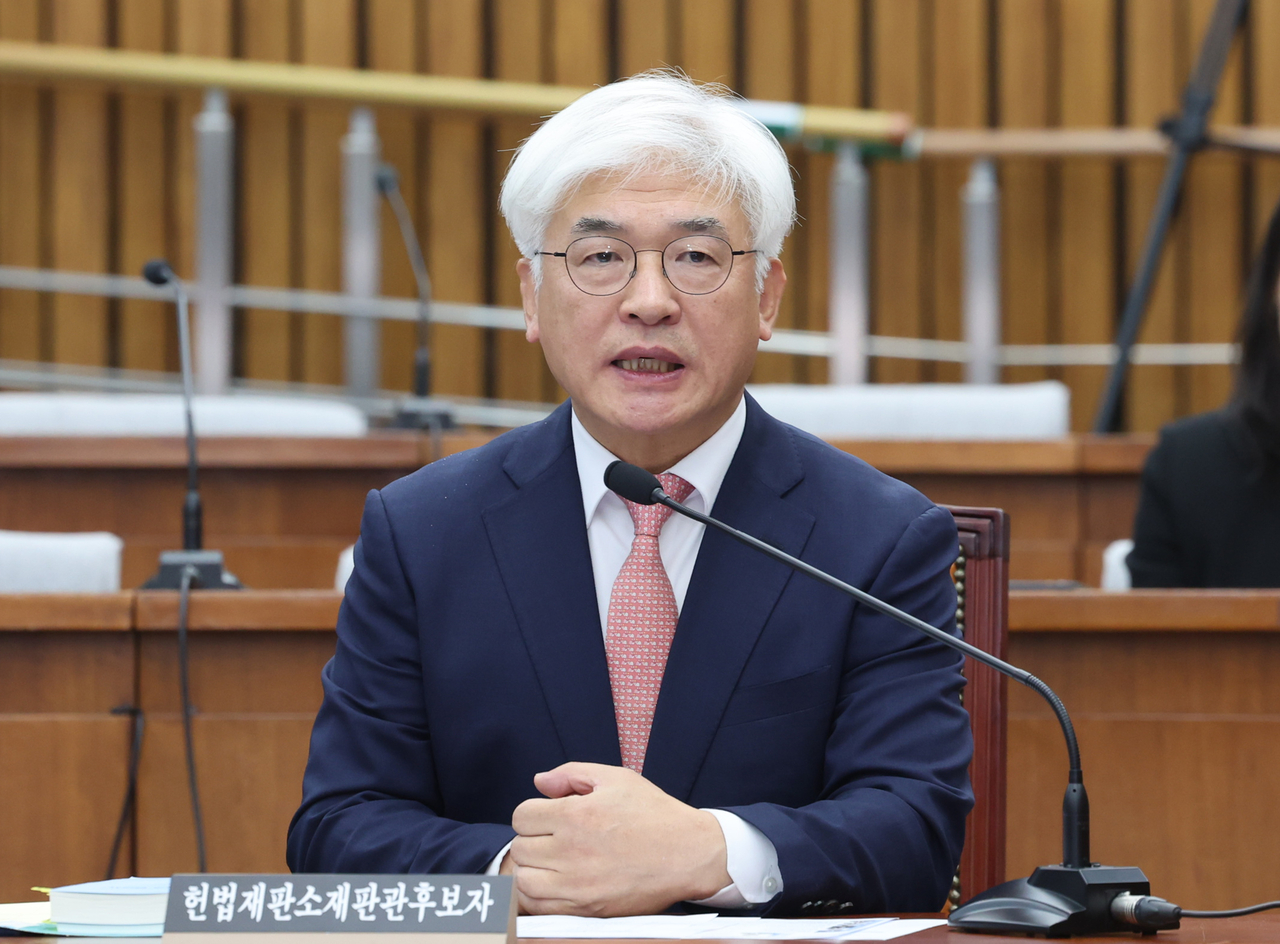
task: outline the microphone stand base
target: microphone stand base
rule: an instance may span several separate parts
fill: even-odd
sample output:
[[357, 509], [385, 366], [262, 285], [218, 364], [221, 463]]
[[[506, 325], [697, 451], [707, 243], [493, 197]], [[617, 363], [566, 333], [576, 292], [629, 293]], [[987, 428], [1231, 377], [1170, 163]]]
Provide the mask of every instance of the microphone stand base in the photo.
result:
[[223, 590], [244, 589], [239, 580], [224, 567], [223, 552], [215, 550], [176, 550], [161, 552], [159, 570], [139, 589], [148, 590], [181, 590], [183, 572], [188, 565], [194, 567], [197, 573], [191, 585], [206, 590]]
[[1154, 932], [1117, 920], [1111, 913], [1111, 902], [1120, 894], [1150, 896], [1150, 883], [1142, 871], [1133, 867], [1111, 867], [1096, 864], [1083, 868], [1052, 865], [1038, 867], [1029, 878], [1006, 882], [981, 893], [949, 914], [948, 928], [974, 932], [1071, 937], [1121, 931]]

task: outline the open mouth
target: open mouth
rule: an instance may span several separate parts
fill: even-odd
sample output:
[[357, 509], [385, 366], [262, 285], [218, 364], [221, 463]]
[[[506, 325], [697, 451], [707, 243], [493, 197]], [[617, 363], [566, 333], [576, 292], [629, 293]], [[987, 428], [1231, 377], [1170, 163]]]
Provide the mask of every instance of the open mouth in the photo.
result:
[[625, 370], [646, 373], [654, 373], [658, 374], [667, 373], [683, 368], [684, 364], [648, 357], [641, 357], [637, 358], [621, 359], [612, 361], [613, 365]]

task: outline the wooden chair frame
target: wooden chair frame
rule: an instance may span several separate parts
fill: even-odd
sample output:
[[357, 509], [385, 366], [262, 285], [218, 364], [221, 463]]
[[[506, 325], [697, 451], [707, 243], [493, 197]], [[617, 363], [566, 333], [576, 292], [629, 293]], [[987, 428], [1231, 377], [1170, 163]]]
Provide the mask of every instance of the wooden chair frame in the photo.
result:
[[[968, 682], [963, 698], [971, 718], [975, 749], [970, 771], [976, 803], [966, 822], [966, 842], [949, 902], [952, 907], [1005, 880], [1007, 677], [966, 657], [964, 671]], [[1010, 518], [1001, 509], [945, 506], [954, 516], [959, 532], [959, 553], [954, 574], [958, 597], [957, 622], [965, 641], [1004, 660], [1008, 633], [1008, 573]]]

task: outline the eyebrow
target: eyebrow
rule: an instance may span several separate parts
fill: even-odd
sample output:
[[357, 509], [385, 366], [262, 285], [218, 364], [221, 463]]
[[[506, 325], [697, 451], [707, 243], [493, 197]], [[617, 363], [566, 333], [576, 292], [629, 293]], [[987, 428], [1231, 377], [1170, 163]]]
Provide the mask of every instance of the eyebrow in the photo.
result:
[[[582, 235], [599, 233], [622, 234], [628, 230], [624, 225], [608, 219], [593, 217], [583, 217], [576, 221], [571, 228], [571, 234]], [[726, 228], [720, 219], [713, 217], [701, 217], [674, 221], [673, 227], [690, 233], [707, 233], [726, 234]]]
[[727, 232], [720, 219], [713, 217], [702, 217], [685, 220], [676, 221], [674, 225], [679, 228], [692, 233], [703, 233], [712, 232], [723, 235]]
[[615, 234], [625, 232], [625, 227], [616, 222], [602, 218], [584, 217], [575, 222], [571, 229], [571, 233], [576, 234], [608, 233]]

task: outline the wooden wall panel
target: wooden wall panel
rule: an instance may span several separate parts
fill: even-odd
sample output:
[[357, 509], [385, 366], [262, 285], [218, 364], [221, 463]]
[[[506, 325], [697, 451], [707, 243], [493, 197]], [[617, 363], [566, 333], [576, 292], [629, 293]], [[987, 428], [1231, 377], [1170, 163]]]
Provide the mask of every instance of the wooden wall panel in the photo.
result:
[[[1240, 157], [1225, 153], [1210, 153], [1197, 156], [1189, 171], [1183, 208], [1190, 245], [1188, 257], [1188, 321], [1185, 341], [1205, 343], [1224, 343], [1233, 339], [1239, 317], [1244, 254], [1242, 215], [1245, 200], [1243, 166]], [[1230, 393], [1230, 369], [1223, 365], [1199, 365], [1188, 368], [1189, 401], [1184, 412], [1197, 413], [1222, 407]], [[1243, 46], [1237, 40], [1227, 61], [1211, 123], [1240, 124], [1244, 117]], [[1190, 13], [1186, 21], [1189, 49], [1196, 53], [1214, 5], [1213, 0], [1190, 0]]]
[[[195, 117], [203, 109], [203, 95], [187, 93], [176, 97], [176, 116], [174, 122], [174, 217], [175, 221], [171, 254], [177, 273], [195, 276], [196, 179], [195, 140], [192, 130]], [[175, 51], [191, 55], [226, 58], [232, 56], [232, 0], [173, 0], [173, 39]]]
[[[108, 272], [111, 263], [108, 243], [112, 190], [108, 176], [108, 107], [106, 94], [96, 88], [62, 88], [53, 93], [50, 166], [50, 264], [56, 268], [92, 272]], [[108, 300], [95, 296], [53, 295], [50, 330], [52, 356], [57, 361], [74, 364], [106, 366], [111, 346]], [[106, 0], [55, 0], [49, 5], [54, 41], [85, 46], [105, 46], [108, 33]]]
[[[740, 92], [751, 98], [774, 101], [793, 101], [800, 97], [796, 56], [796, 34], [797, 4], [792, 0], [749, 0], [742, 9], [743, 74], [740, 83]], [[794, 382], [798, 379], [800, 357], [763, 353], [757, 362], [751, 378], [752, 382]], [[798, 294], [804, 288], [791, 280], [784, 294], [777, 321], [778, 328], [791, 329], [799, 327], [797, 316]], [[781, 258], [785, 269], [798, 268], [797, 261], [804, 258], [802, 237], [794, 233], [784, 246]], [[796, 149], [788, 155], [794, 162], [800, 149]]]
[[618, 76], [632, 75], [641, 71], [672, 66], [674, 58], [672, 52], [672, 35], [674, 21], [671, 4], [663, 2], [655, 3], [650, 0], [618, 0], [616, 7], [616, 68]]
[[[381, 69], [592, 85], [647, 68], [673, 66], [755, 97], [903, 109], [924, 127], [1148, 126], [1176, 106], [1214, 0], [398, 0], [8, 0], [0, 5], [0, 36]], [[191, 122], [201, 105], [199, 94], [162, 96], [0, 83], [0, 263], [133, 273], [143, 258], [164, 252], [182, 275], [192, 275], [195, 180]], [[1109, 342], [1162, 168], [1161, 160], [1002, 160], [1004, 337], [1011, 343]], [[340, 286], [340, 141], [347, 129], [349, 106], [235, 101], [238, 150], [236, 276], [248, 284], [334, 289]], [[515, 251], [493, 204], [509, 154], [537, 123], [424, 114], [389, 108], [378, 110], [385, 154], [397, 164], [425, 244], [438, 299], [516, 305]], [[1280, 193], [1280, 161], [1197, 154], [1142, 341], [1223, 341], [1231, 337], [1239, 310], [1240, 284], [1256, 236]], [[961, 197], [968, 161], [943, 159], [917, 162], [872, 161], [873, 331], [888, 335], [955, 338], [961, 333]], [[173, 320], [161, 305], [0, 290], [0, 357], [41, 358], [125, 367], [173, 368]], [[436, 388], [442, 392], [547, 401], [562, 396], [537, 351], [515, 333], [441, 326], [432, 330]], [[237, 316], [235, 369], [254, 379], [341, 382], [341, 320], [251, 309]], [[796, 173], [801, 220], [784, 253], [791, 280], [781, 317], [783, 327], [822, 329], [826, 323], [829, 154], [788, 146]], [[1280, 0], [1256, 0], [1248, 33], [1249, 57], [1233, 52], [1217, 114], [1221, 120], [1280, 125]], [[1136, 367], [1126, 402], [1129, 428], [1148, 431], [1177, 416], [1219, 405], [1230, 387], [1226, 367]], [[1074, 428], [1091, 425], [1104, 368], [1006, 368], [1007, 381], [1059, 376], [1072, 387]], [[384, 325], [384, 384], [404, 389], [410, 381], [413, 326]], [[757, 365], [756, 380], [822, 382], [828, 369], [822, 358], [768, 355]], [[959, 365], [881, 358], [871, 372], [880, 381], [956, 380]], [[391, 215], [384, 215], [384, 286], [392, 295], [411, 296], [415, 288]]]
[[[423, 12], [413, 0], [372, 0], [359, 9], [364, 21], [360, 31], [364, 39], [363, 60], [369, 69], [407, 73], [417, 72], [424, 24], [418, 20]], [[376, 112], [376, 124], [381, 146], [381, 158], [399, 171], [400, 187], [420, 235], [424, 229], [413, 209], [419, 205], [419, 178], [420, 115], [407, 109], [379, 108]], [[396, 218], [385, 200], [380, 199], [381, 250], [382, 263], [380, 292], [384, 295], [417, 298], [416, 284]], [[381, 326], [381, 384], [384, 389], [412, 390], [416, 345], [416, 327], [412, 322], [382, 321]]]
[[[419, 219], [424, 221], [425, 249], [436, 298], [481, 304], [486, 301], [487, 270], [491, 192], [486, 183], [486, 169], [490, 162], [485, 125], [477, 119], [442, 115], [428, 119], [427, 147], [418, 153], [425, 166], [425, 180], [419, 191], [425, 198], [425, 207], [419, 207]], [[478, 78], [485, 73], [484, 4], [479, 0], [429, 0], [425, 10], [425, 63], [428, 73]], [[432, 329], [434, 388], [437, 392], [476, 396], [485, 394], [485, 330], [440, 324]]]
[[[341, 104], [307, 104], [302, 110], [302, 150], [300, 196], [300, 278], [304, 288], [334, 291], [341, 290], [342, 168], [340, 146], [349, 126], [350, 108]], [[298, 11], [299, 58], [302, 63], [338, 67], [356, 66], [356, 8], [354, 0], [300, 0]], [[306, 313], [302, 319], [300, 379], [312, 383], [342, 384], [343, 380], [343, 323], [338, 316]]]
[[[890, 336], [924, 337], [927, 331], [932, 294], [928, 283], [920, 279], [927, 263], [929, 190], [929, 177], [919, 164], [884, 161], [873, 165], [871, 240], [873, 333]], [[928, 7], [920, 0], [872, 0], [870, 25], [872, 54], [871, 107], [908, 111], [923, 125], [932, 124], [932, 111], [922, 46]], [[917, 382], [926, 378], [929, 365], [918, 361], [885, 358], [872, 361], [871, 378], [883, 382]]]
[[[237, 110], [238, 196], [238, 277], [246, 284], [288, 288], [297, 284], [296, 253], [300, 238], [297, 222], [299, 183], [297, 165], [301, 147], [299, 111], [286, 102], [259, 99], [243, 103]], [[285, 312], [246, 308], [240, 315], [240, 365], [245, 378], [280, 381], [297, 379], [299, 372], [293, 353], [291, 324], [302, 319]], [[240, 7], [238, 46], [245, 59], [278, 62], [292, 61], [295, 51], [290, 0], [256, 0]]]
[[[110, 714], [112, 708], [133, 703], [133, 644], [128, 632], [33, 632], [0, 632], [0, 757], [5, 758], [0, 785], [0, 835], [4, 836], [5, 861], [0, 864], [0, 897], [7, 901], [31, 900], [31, 885], [51, 886], [103, 879], [125, 789], [130, 728], [129, 718]], [[131, 850], [126, 839], [116, 874], [129, 874]]]
[[[550, 65], [545, 61], [548, 21], [544, 0], [494, 0], [492, 17], [493, 31], [493, 78], [530, 82], [547, 81]], [[493, 252], [494, 264], [490, 292], [492, 303], [516, 307], [521, 305], [516, 267], [520, 254], [496, 207], [497, 185], [504, 174], [514, 149], [536, 128], [533, 123], [516, 119], [494, 121], [494, 151], [492, 155], [495, 204], [491, 208], [494, 236]], [[541, 352], [527, 343], [522, 334], [512, 331], [496, 331], [493, 335], [493, 395], [509, 399], [539, 400], [550, 379]]]
[[[41, 150], [45, 125], [41, 91], [21, 85], [1, 85], [0, 90], [0, 264], [34, 267], [43, 263], [45, 217], [43, 203], [45, 178]], [[0, 289], [0, 357], [38, 361], [46, 356], [42, 313], [47, 301], [36, 293]], [[38, 0], [15, 0], [0, 5], [0, 38], [30, 42], [40, 39]]]
[[[1254, 0], [1250, 8], [1252, 57], [1252, 120], [1258, 124], [1280, 126], [1280, 0]], [[1247, 248], [1250, 263], [1257, 251], [1269, 220], [1280, 200], [1280, 161], [1273, 158], [1259, 158], [1251, 166], [1253, 197], [1251, 210], [1250, 244]]]
[[[1178, 22], [1170, 15], [1167, 0], [1136, 0], [1125, 5], [1125, 55], [1132, 78], [1125, 84], [1125, 124], [1146, 129], [1177, 110], [1179, 85], [1186, 73], [1185, 56], [1179, 58]], [[1169, 343], [1177, 339], [1179, 325], [1185, 322], [1186, 290], [1179, 283], [1185, 276], [1186, 215], [1182, 213], [1165, 248], [1139, 340], [1143, 343]], [[1179, 415], [1180, 369], [1162, 365], [1134, 365], [1126, 393], [1127, 423], [1134, 429], [1153, 430]], [[1127, 162], [1124, 168], [1126, 257], [1125, 284], [1131, 283], [1146, 235], [1149, 221], [1166, 163], [1160, 158], [1139, 158]]]
[[[863, 94], [862, 6], [838, 0], [809, 0], [802, 9], [802, 66], [804, 100], [813, 104], [846, 107], [859, 107]], [[797, 192], [801, 216], [790, 241], [801, 244], [801, 256], [788, 272], [791, 278], [787, 290], [792, 296], [797, 328], [822, 331], [828, 329], [829, 255], [826, 236], [830, 223], [830, 193], [833, 159], [830, 154], [796, 150], [792, 155], [798, 175]], [[822, 383], [828, 380], [828, 362], [821, 358], [796, 358], [796, 381]]]
[[[1277, 648], [1270, 634], [1222, 633], [1014, 633], [1010, 640], [1010, 660], [1045, 679], [1065, 701], [1075, 721], [1091, 804], [1093, 859], [1112, 865], [1141, 866], [1160, 895], [1193, 909], [1231, 908], [1269, 899], [1280, 864], [1280, 848], [1269, 825], [1279, 787], [1277, 700], [1268, 681], [1277, 669]], [[1059, 861], [1061, 853], [1061, 797], [1067, 781], [1062, 736], [1046, 705], [1030, 691], [1013, 685], [1009, 693], [1008, 876], [1025, 876], [1037, 865]], [[1249, 789], [1239, 789], [1240, 770], [1248, 770]]]
[[[118, 224], [117, 267], [119, 272], [136, 276], [149, 259], [165, 256], [168, 248], [169, 108], [164, 96], [154, 93], [127, 93], [119, 96], [115, 139], [117, 176]], [[171, 304], [133, 299], [119, 300], [118, 361], [121, 368], [154, 370], [177, 370], [176, 328]], [[167, 17], [164, 0], [122, 0], [115, 7], [117, 44], [120, 48], [156, 52], [166, 50]]]
[[[1026, 158], [1002, 160], [999, 169], [1001, 192], [1001, 265], [1003, 342], [1010, 344], [1043, 344], [1052, 342], [1058, 330], [1056, 296], [1053, 279], [1056, 263], [1053, 196], [1060, 181], [1055, 164], [1040, 159]], [[1008, 128], [1040, 128], [1053, 126], [1058, 119], [1054, 91], [1057, 78], [1053, 57], [1056, 35], [1053, 16], [1057, 7], [1053, 0], [999, 0], [997, 5], [998, 31], [998, 71], [996, 111], [999, 125]], [[1028, 382], [1046, 379], [1050, 371], [1040, 367], [1012, 366], [1003, 368], [1001, 377], [1007, 382]]]
[[[934, 127], [980, 128], [988, 125], [988, 46], [989, 0], [955, 0], [949, 3], [935, 4], [929, 29]], [[931, 293], [926, 302], [932, 323], [927, 330], [930, 336], [946, 340], [962, 340], [963, 258], [963, 226], [962, 195], [972, 168], [967, 161], [939, 161], [931, 165], [929, 187], [933, 202], [926, 265], [919, 277]], [[963, 381], [963, 365], [938, 362], [928, 366], [927, 379], [945, 382]]]
[[[333, 653], [335, 638], [332, 632], [240, 632], [195, 632], [191, 641], [191, 694], [200, 712], [193, 725], [196, 762], [203, 789], [201, 798], [210, 870], [284, 872], [285, 829], [300, 800], [300, 788], [312, 723], [321, 700], [320, 670]], [[138, 824], [138, 874], [165, 874], [196, 869], [195, 844], [186, 774], [178, 683], [175, 634], [148, 631], [141, 638], [139, 669], [139, 704], [148, 715], [148, 735], [139, 777], [139, 807], [147, 812]]]
[[[1115, 240], [1115, 169], [1111, 160], [1074, 159], [1062, 161], [1058, 216], [1061, 226], [1059, 239], [1061, 339], [1064, 343], [1105, 343], [1113, 340], [1117, 290]], [[1060, 5], [1061, 121], [1065, 127], [1096, 127], [1110, 125], [1114, 118], [1114, 86], [1115, 0], [1075, 0]], [[1072, 428], [1089, 429], [1107, 376], [1103, 367], [1074, 366], [1065, 368], [1062, 378], [1072, 387]]]
[[675, 0], [678, 8], [677, 25], [679, 40], [679, 64], [692, 78], [705, 82], [718, 82], [736, 88], [738, 81], [736, 51], [738, 21], [733, 0]]

